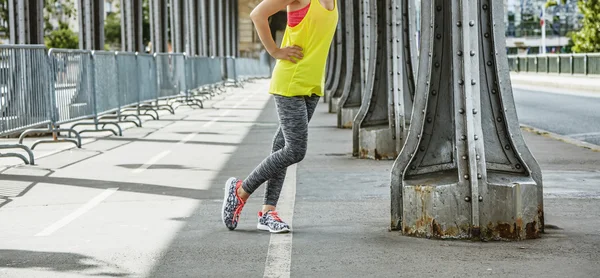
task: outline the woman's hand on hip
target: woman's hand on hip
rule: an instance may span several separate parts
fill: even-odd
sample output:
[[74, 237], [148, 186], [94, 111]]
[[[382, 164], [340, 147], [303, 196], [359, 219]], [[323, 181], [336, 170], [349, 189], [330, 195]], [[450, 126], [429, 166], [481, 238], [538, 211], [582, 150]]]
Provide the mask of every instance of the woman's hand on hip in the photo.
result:
[[285, 60], [289, 61], [293, 63], [297, 63], [297, 61], [303, 59], [304, 55], [303, 54], [303, 50], [301, 47], [297, 46], [289, 46], [291, 47], [279, 48], [272, 53], [273, 58], [280, 60]]

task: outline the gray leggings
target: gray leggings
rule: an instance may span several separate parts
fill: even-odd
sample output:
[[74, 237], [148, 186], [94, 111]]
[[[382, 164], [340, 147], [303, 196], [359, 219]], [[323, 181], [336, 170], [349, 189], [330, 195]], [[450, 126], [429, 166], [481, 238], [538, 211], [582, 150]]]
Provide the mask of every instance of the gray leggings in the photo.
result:
[[307, 148], [308, 132], [308, 124], [313, 115], [319, 100], [319, 96], [303, 97], [287, 97], [274, 95], [276, 105], [279, 118], [280, 125], [273, 140], [272, 153], [258, 165], [243, 183], [242, 187], [247, 193], [252, 194], [259, 186], [268, 181], [265, 192], [265, 197], [264, 204], [269, 205], [276, 206], [282, 189], [286, 174], [287, 167], [302, 161], [305, 156]]

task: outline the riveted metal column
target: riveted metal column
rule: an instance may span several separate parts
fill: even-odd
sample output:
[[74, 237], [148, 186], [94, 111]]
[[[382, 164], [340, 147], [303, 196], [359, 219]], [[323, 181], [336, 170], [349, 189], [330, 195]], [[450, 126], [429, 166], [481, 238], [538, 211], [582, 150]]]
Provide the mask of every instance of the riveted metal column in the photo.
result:
[[121, 0], [121, 17], [122, 39], [122, 50], [132, 52], [143, 52], [144, 50], [142, 31], [143, 25], [142, 0]]
[[[334, 61], [331, 79], [331, 83], [329, 88], [326, 88], [326, 92], [327, 98], [333, 102], [333, 98], [335, 97], [339, 98], [340, 97], [338, 89], [340, 85], [340, 81], [342, 77], [345, 73], [345, 62], [346, 58], [345, 51], [344, 18], [343, 14], [344, 8], [339, 8], [338, 11], [340, 14], [337, 28], [335, 36], [335, 61]], [[335, 113], [337, 106], [334, 107], [330, 105], [329, 113]], [[338, 0], [338, 4], [340, 7], [344, 7], [343, 0]], [[338, 93], [338, 96], [334, 96], [335, 93]], [[332, 109], [336, 109], [333, 112]]]
[[397, 138], [395, 129], [404, 130], [403, 120], [400, 127], [396, 127], [396, 111], [401, 110], [402, 120], [404, 115], [403, 106], [403, 83], [401, 71], [399, 67], [402, 63], [401, 59], [400, 46], [401, 23], [400, 2], [395, 0], [370, 1], [370, 12], [374, 31], [371, 40], [375, 42], [371, 49], [363, 97], [361, 106], [353, 124], [353, 154], [361, 158], [382, 159], [393, 159], [397, 156], [398, 148], [396, 142], [402, 139], [403, 133]]
[[184, 0], [170, 0], [170, 8], [171, 30], [171, 40], [174, 52], [181, 53], [185, 51], [185, 34], [186, 14], [184, 11]]
[[326, 74], [325, 91], [325, 98], [324, 98], [326, 102], [332, 97], [326, 93], [331, 89], [331, 85], [333, 81], [334, 73], [335, 69], [336, 51], [336, 42], [337, 34], [336, 32], [336, 36], [332, 42], [332, 44], [330, 48], [329, 55], [327, 61], [327, 70]]
[[[359, 20], [355, 20], [354, 34], [354, 38], [359, 38], [353, 40], [354, 45], [353, 50], [354, 57], [352, 63], [354, 68], [353, 73], [355, 78], [359, 76], [360, 84], [355, 83], [348, 86], [344, 92], [338, 104], [338, 128], [353, 128], [353, 124], [362, 103], [363, 90], [366, 86], [367, 75], [370, 53], [371, 50], [375, 50], [377, 45], [376, 38], [371, 37], [371, 34], [376, 34], [376, 31], [371, 29], [376, 28], [375, 19], [371, 14], [372, 6], [377, 3], [370, 3], [366, 0], [354, 1], [354, 7], [352, 7], [354, 14]], [[359, 7], [359, 17], [356, 10]], [[358, 69], [358, 75], [354, 72]], [[351, 81], [356, 82], [356, 80]]]
[[217, 28], [218, 24], [217, 19], [217, 0], [209, 0], [209, 6], [208, 10], [209, 14], [208, 18], [209, 34], [208, 41], [210, 42], [209, 53], [210, 56], [218, 56], [218, 48], [217, 43], [218, 37]]
[[391, 226], [406, 235], [441, 238], [477, 238], [497, 240], [518, 240], [538, 237], [543, 230], [543, 203], [541, 170], [523, 140], [516, 114], [505, 51], [505, 36], [503, 24], [503, 2], [487, 0], [472, 1], [464, 0], [422, 0], [422, 39], [419, 70], [413, 116], [406, 144], [392, 169], [391, 200]]
[[[360, 7], [362, 0], [348, 0], [349, 2], [345, 7], [345, 34], [346, 38], [345, 49], [346, 54], [345, 71], [346, 76], [342, 85], [342, 91], [339, 99], [335, 103], [338, 119], [337, 127], [344, 127], [341, 110], [352, 107], [359, 107], [361, 102], [362, 85], [361, 60], [361, 46], [363, 42], [361, 35], [362, 22], [361, 17], [361, 9]], [[352, 119], [348, 119], [346, 125], [347, 128], [351, 126]], [[335, 104], [331, 102], [330, 106]], [[351, 111], [350, 115], [354, 115]]]
[[233, 48], [233, 56], [239, 56], [239, 1], [237, 0], [233, 0], [233, 35], [234, 39]]
[[224, 30], [225, 32], [224, 25], [224, 8], [223, 1], [225, 0], [218, 0], [217, 3], [217, 9], [216, 11], [217, 13], [214, 24], [217, 24], [217, 37], [214, 38], [217, 40], [217, 56], [221, 56], [220, 57], [224, 56], [225, 48], [225, 35]]
[[185, 51], [187, 55], [194, 56], [199, 54], [199, 46], [198, 42], [199, 34], [198, 30], [201, 25], [198, 15], [198, 11], [197, 6], [199, 5], [199, 1], [195, 0], [185, 0], [185, 5], [184, 12], [186, 15], [186, 22], [185, 26], [186, 28], [185, 37], [184, 41], [186, 46], [186, 50]]
[[339, 18], [338, 27], [336, 34], [336, 54], [338, 57], [333, 66], [334, 75], [332, 81], [331, 88], [327, 93], [329, 100], [329, 113], [337, 113], [339, 100], [343, 94], [347, 69], [346, 64], [348, 59], [347, 54], [347, 49], [350, 42], [347, 39], [347, 33], [348, 29], [345, 23], [349, 20], [346, 16], [346, 8], [345, 1], [339, 0], [338, 4], [340, 8], [338, 9], [340, 14]]
[[30, 0], [26, 1], [20, 0], [8, 0], [9, 18], [7, 19], [10, 23], [10, 44], [44, 44], [43, 15], [43, 0]]
[[168, 50], [168, 25], [167, 0], [149, 0], [150, 2], [151, 26], [152, 52], [156, 53], [167, 52]]
[[[418, 70], [418, 59], [419, 51], [417, 47], [417, 28], [416, 24], [417, 12], [415, 0], [402, 0], [402, 35], [400, 43], [399, 43], [403, 50], [402, 55], [402, 61], [405, 65], [402, 69], [404, 92], [404, 104], [403, 108], [404, 116], [397, 118], [397, 124], [401, 126], [400, 118], [404, 118], [404, 124], [407, 128], [409, 126], [412, 113], [413, 102], [415, 91], [415, 82]], [[396, 130], [399, 137], [398, 131], [400, 130]], [[401, 111], [397, 111], [399, 114]]]
[[232, 37], [231, 36], [231, 23], [232, 17], [231, 4], [231, 0], [225, 0], [224, 3], [224, 27], [225, 25], [224, 34], [224, 43], [225, 47], [224, 52], [224, 56], [230, 56], [231, 54]]
[[209, 27], [208, 20], [208, 0], [197, 0], [196, 11], [197, 19], [196, 21], [198, 26], [196, 28], [197, 31], [196, 36], [198, 48], [198, 54], [202, 56], [209, 56], [209, 42], [208, 38], [209, 32], [208, 25]]
[[78, 0], [79, 42], [80, 48], [87, 50], [104, 50], [104, 2], [88, 0]]

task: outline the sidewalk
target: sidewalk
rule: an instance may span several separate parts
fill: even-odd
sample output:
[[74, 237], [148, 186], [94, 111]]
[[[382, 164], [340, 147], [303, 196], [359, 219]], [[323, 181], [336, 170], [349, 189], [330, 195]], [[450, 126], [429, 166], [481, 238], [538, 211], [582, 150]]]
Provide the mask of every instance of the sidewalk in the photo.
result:
[[519, 87], [539, 87], [547, 89], [566, 89], [571, 91], [575, 91], [593, 93], [600, 93], [600, 76], [586, 76], [549, 74], [543, 73], [538, 74], [534, 73], [520, 73], [510, 72], [512, 85]]
[[[405, 237], [397, 232], [389, 232], [389, 173], [392, 161], [357, 160], [351, 157], [351, 131], [335, 129], [336, 115], [327, 113], [327, 105], [320, 104], [310, 126], [309, 153], [295, 171], [288, 172], [280, 210], [292, 224], [294, 233], [284, 236], [273, 236], [256, 230], [256, 214], [262, 202], [262, 189], [246, 204], [238, 230], [229, 232], [220, 221], [223, 183], [230, 176], [244, 177], [268, 154], [277, 123], [274, 101], [267, 95], [268, 80], [246, 84], [245, 89], [233, 89], [227, 94], [206, 103], [205, 110], [183, 108], [159, 121], [149, 121], [141, 128], [125, 130], [123, 138], [105, 137], [91, 139], [82, 149], [71, 149], [39, 159], [38, 166], [0, 166], [0, 194], [23, 192], [7, 198], [0, 211], [0, 277], [239, 277], [263, 277], [265, 273], [286, 274], [287, 266], [292, 277], [522, 277], [592, 277], [597, 274], [600, 257], [600, 186], [600, 153], [525, 131], [525, 138], [544, 171], [546, 233], [542, 239], [519, 242], [497, 242], [441, 241]], [[39, 152], [48, 152], [57, 145], [45, 145]], [[8, 164], [9, 159], [0, 159], [0, 163]]]

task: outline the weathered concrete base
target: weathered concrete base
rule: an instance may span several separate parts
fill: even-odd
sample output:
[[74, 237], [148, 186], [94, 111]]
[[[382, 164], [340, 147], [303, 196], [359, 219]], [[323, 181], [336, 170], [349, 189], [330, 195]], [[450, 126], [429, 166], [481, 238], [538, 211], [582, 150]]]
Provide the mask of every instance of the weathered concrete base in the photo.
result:
[[[538, 200], [539, 188], [534, 181], [524, 178], [522, 183], [508, 184], [501, 184], [502, 179], [499, 175], [488, 180], [489, 191], [480, 200], [476, 200], [480, 205], [480, 227], [471, 227], [471, 200], [469, 194], [468, 186], [459, 185], [456, 169], [436, 174], [427, 174], [427, 178], [423, 177], [417, 177], [405, 180], [402, 190], [403, 207], [402, 218], [402, 234], [410, 236], [443, 239], [478, 239], [511, 241], [538, 238], [543, 231], [543, 217], [542, 204]], [[498, 207], [505, 208], [498, 211]]]
[[338, 113], [338, 128], [349, 129], [353, 128], [353, 123], [356, 116], [360, 108], [361, 107], [353, 107], [349, 108], [343, 108], [341, 112], [339, 110]]
[[331, 98], [329, 102], [329, 113], [337, 113], [338, 111], [338, 106], [340, 99], [339, 97], [333, 97], [335, 98]]
[[387, 126], [378, 126], [363, 128], [360, 129], [359, 134], [359, 146], [360, 150], [359, 154], [359, 158], [364, 159], [389, 160], [394, 159], [398, 156], [393, 138], [392, 130]]
[[[538, 185], [531, 179], [527, 177], [519, 177], [517, 174], [493, 173], [488, 173], [487, 182], [488, 191], [482, 203], [480, 201], [480, 218], [482, 238], [497, 240], [518, 240], [539, 238], [544, 228], [543, 196], [542, 187]], [[511, 184], [506, 184], [506, 180], [513, 181]], [[501, 211], [497, 208], [503, 208]]]

